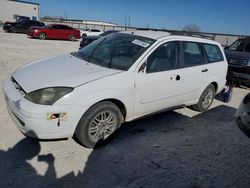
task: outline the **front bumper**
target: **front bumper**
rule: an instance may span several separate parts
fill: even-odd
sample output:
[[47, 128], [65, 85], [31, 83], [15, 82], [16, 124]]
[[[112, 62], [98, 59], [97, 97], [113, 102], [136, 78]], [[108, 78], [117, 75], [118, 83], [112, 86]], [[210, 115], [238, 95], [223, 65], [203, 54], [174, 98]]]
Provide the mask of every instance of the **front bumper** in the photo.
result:
[[237, 108], [236, 117], [236, 121], [238, 125], [238, 126], [250, 139], [250, 92], [243, 100], [240, 105], [238, 109]]
[[[4, 82], [3, 89], [8, 111], [11, 117], [18, 128], [21, 132], [28, 136], [35, 137], [41, 139], [56, 139], [72, 137], [74, 133], [76, 127], [81, 117], [88, 108], [89, 107], [77, 105], [42, 105], [34, 104], [26, 100], [23, 96], [19, 91], [9, 79]], [[63, 118], [49, 119], [48, 116], [54, 113], [56, 114], [61, 113], [65, 113], [66, 117]]]
[[28, 30], [26, 34], [31, 37], [37, 38], [38, 36], [38, 32], [36, 32], [32, 30]]
[[227, 80], [228, 80], [234, 83], [242, 84], [248, 86], [250, 86], [250, 72], [246, 73], [242, 73], [231, 71], [229, 69], [227, 76]]
[[7, 31], [7, 32], [11, 31], [11, 26], [9, 25], [4, 24], [3, 26], [3, 30]]

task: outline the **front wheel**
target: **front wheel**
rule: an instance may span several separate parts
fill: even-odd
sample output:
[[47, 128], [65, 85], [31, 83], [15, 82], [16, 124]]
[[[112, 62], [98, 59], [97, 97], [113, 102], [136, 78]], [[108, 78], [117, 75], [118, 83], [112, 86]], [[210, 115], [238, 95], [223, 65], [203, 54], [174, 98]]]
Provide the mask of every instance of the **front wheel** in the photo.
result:
[[75, 35], [69, 35], [69, 37], [68, 37], [70, 41], [75, 41], [76, 39]]
[[102, 143], [108, 139], [120, 126], [123, 118], [120, 110], [115, 104], [109, 101], [105, 101], [96, 104], [89, 109], [82, 117], [79, 122], [75, 131], [75, 137], [79, 143], [89, 148], [92, 148], [96, 146], [96, 144]]
[[38, 38], [42, 40], [46, 39], [46, 34], [42, 32], [41, 32], [38, 37], [40, 37]]
[[15, 27], [11, 27], [10, 30], [11, 33], [16, 33], [17, 31]]
[[215, 89], [214, 85], [210, 84], [206, 87], [206, 88], [201, 95], [199, 99], [199, 102], [195, 105], [192, 106], [194, 110], [201, 112], [203, 112], [207, 110], [208, 110], [212, 103], [215, 95]]

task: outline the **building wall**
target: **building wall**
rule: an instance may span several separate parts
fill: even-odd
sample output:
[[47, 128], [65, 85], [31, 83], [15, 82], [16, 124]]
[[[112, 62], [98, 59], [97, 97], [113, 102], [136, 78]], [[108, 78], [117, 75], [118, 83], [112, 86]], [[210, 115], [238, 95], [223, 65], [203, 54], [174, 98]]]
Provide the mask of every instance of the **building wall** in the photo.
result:
[[[132, 31], [137, 29], [139, 28], [133, 27], [129, 27], [113, 25], [114, 26], [102, 24], [95, 23], [97, 24], [90, 23], [92, 24], [86, 24], [86, 22], [62, 21], [54, 21], [42, 20], [44, 23], [49, 24], [63, 24], [68, 25], [75, 28], [80, 29], [94, 28], [99, 29], [103, 31], [111, 30], [128, 31]], [[231, 44], [236, 40], [239, 38], [250, 37], [250, 36], [244, 35], [237, 35], [218, 33], [207, 33], [199, 32], [198, 34], [204, 35], [220, 43], [223, 47]], [[165, 30], [168, 31], [175, 31], [173, 30]], [[176, 31], [179, 32], [181, 31]]]
[[37, 20], [39, 20], [39, 6], [40, 5], [27, 2], [28, 3], [15, 1], [4, 0], [0, 0], [0, 20], [3, 22], [10, 21], [14, 21], [16, 20], [14, 15], [25, 16], [30, 17], [31, 20], [33, 18], [31, 17], [36, 17]]

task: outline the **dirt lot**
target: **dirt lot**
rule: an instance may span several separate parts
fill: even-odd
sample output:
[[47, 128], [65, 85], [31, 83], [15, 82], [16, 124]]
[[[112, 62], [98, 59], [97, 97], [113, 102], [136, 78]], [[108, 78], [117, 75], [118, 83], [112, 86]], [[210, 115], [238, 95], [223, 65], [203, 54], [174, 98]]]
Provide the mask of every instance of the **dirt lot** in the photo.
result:
[[[111, 143], [101, 148], [91, 150], [80, 146], [72, 139], [62, 141], [42, 142], [27, 138], [22, 135], [11, 120], [7, 112], [2, 92], [0, 92], [0, 169], [0, 187], [110, 187], [228, 187], [250, 187], [250, 140], [240, 132], [234, 120], [234, 115], [241, 100], [248, 91], [236, 88], [231, 102], [227, 104], [215, 101], [211, 110], [204, 113], [197, 113], [185, 108], [156, 115], [125, 124], [117, 133]], [[15, 70], [19, 67], [35, 60], [46, 57], [76, 51], [80, 42], [75, 42], [51, 40], [42, 41], [28, 38], [22, 34], [11, 34], [0, 31], [0, 77], [1, 87], [4, 80]]]

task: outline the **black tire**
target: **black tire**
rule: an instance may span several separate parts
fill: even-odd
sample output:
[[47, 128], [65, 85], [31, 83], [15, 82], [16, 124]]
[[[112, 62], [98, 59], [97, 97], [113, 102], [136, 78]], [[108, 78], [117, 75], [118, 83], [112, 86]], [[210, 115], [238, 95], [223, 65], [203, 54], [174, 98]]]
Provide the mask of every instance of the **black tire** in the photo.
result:
[[81, 37], [83, 38], [87, 36], [84, 32]]
[[71, 34], [72, 35], [69, 35], [68, 39], [71, 41], [75, 41], [76, 40], [76, 36]]
[[214, 85], [210, 84], [209, 84], [202, 93], [199, 99], [199, 102], [195, 105], [192, 106], [192, 109], [197, 110], [195, 111], [203, 112], [207, 110], [208, 110], [212, 103], [214, 99], [215, 93], [215, 89]]
[[[120, 126], [122, 122], [123, 118], [122, 114], [119, 108], [113, 103], [109, 101], [103, 101], [105, 102], [101, 102], [94, 105], [89, 109], [85, 113], [80, 120], [76, 128], [74, 137], [75, 137], [78, 142], [79, 143], [84, 146], [89, 148], [93, 148], [97, 145], [101, 144], [110, 140], [111, 136]], [[104, 135], [107, 131], [109, 135]], [[99, 120], [104, 118], [104, 121]], [[106, 127], [109, 126], [109, 129]]]
[[17, 32], [16, 28], [12, 26], [10, 29], [11, 34], [12, 33], [16, 33]]
[[46, 38], [46, 34], [43, 32], [41, 32], [38, 37], [40, 40], [45, 40]]

